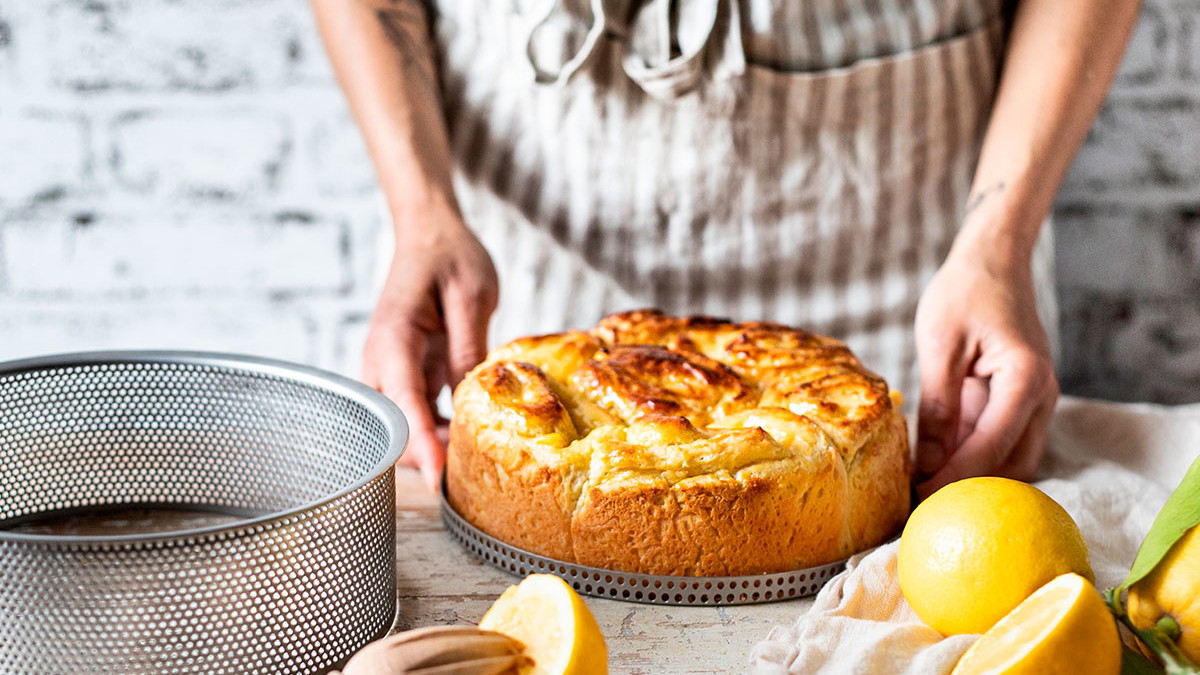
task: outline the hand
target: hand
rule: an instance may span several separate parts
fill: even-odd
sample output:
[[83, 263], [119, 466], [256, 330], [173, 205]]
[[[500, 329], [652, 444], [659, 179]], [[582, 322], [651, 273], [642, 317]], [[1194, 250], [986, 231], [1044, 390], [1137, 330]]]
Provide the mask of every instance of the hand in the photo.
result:
[[436, 492], [445, 460], [446, 422], [436, 414], [436, 399], [444, 385], [455, 386], [486, 354], [488, 321], [498, 300], [498, 279], [490, 256], [453, 207], [423, 209], [418, 213], [396, 214], [396, 251], [371, 322], [364, 350], [363, 381], [382, 392], [402, 409], [409, 426], [408, 446], [399, 463], [418, 468], [426, 482]]
[[924, 498], [940, 487], [962, 478], [980, 475], [995, 475], [1025, 480], [1032, 478], [1043, 454], [1048, 424], [1059, 392], [1046, 335], [1037, 316], [1033, 285], [1028, 265], [997, 259], [988, 245], [956, 245], [923, 294], [917, 309], [916, 334], [921, 386], [916, 463], [919, 497]]

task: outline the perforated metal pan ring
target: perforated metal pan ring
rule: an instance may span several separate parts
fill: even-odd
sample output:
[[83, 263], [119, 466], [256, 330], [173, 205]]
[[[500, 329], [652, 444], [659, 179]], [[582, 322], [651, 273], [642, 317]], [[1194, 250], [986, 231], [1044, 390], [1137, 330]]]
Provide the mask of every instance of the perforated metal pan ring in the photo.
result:
[[846, 560], [791, 571], [741, 576], [724, 576], [702, 577], [642, 574], [586, 566], [545, 557], [510, 545], [483, 532], [460, 515], [445, 497], [446, 483], [443, 475], [441, 506], [442, 520], [451, 536], [469, 551], [489, 564], [519, 577], [537, 573], [547, 573], [561, 577], [579, 593], [595, 597], [648, 604], [686, 606], [710, 606], [756, 604], [788, 600], [816, 595], [825, 583], [846, 568]]
[[310, 368], [264, 359], [194, 352], [109, 352], [58, 356], [0, 363], [0, 528], [43, 514], [142, 504], [238, 515], [231, 524], [157, 534], [69, 537], [0, 531], [0, 672], [8, 674], [152, 673], [323, 674], [390, 629], [395, 609], [395, 510], [393, 468], [407, 440], [407, 427], [399, 411], [381, 395], [351, 380]]

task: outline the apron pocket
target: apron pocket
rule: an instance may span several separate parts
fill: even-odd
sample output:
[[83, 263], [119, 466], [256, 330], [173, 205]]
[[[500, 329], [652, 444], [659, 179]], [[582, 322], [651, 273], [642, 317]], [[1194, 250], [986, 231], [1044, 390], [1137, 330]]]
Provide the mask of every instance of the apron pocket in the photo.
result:
[[[791, 71], [747, 61], [744, 75], [736, 81], [736, 96], [743, 106], [748, 100], [765, 97], [804, 111], [809, 123], [847, 127], [860, 125], [864, 116], [889, 115], [895, 96], [907, 90], [926, 97], [931, 115], [938, 110], [950, 115], [958, 107], [955, 95], [991, 96], [998, 74], [998, 65], [1005, 23], [998, 18], [979, 28], [911, 50], [881, 57], [863, 59], [843, 67], [812, 71]], [[929, 86], [943, 81], [951, 82], [951, 87]], [[956, 91], [953, 83], [958, 83], [970, 91]]]

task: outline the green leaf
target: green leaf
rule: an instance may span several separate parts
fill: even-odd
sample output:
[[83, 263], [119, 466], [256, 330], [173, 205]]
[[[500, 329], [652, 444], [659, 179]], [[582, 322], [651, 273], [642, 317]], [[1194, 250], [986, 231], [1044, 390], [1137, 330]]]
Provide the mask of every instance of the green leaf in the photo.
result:
[[1151, 572], [1179, 539], [1190, 529], [1200, 523], [1200, 455], [1188, 469], [1180, 483], [1157, 516], [1139, 549], [1129, 574], [1123, 583], [1117, 588], [1118, 592], [1128, 588]]
[[1120, 675], [1164, 675], [1164, 670], [1156, 664], [1138, 652], [1125, 645], [1122, 645], [1122, 662]]

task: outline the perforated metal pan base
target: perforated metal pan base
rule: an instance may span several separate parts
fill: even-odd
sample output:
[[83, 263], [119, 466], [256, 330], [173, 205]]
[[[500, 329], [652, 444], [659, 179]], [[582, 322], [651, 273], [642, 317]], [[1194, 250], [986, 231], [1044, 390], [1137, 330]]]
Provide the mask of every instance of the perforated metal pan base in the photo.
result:
[[630, 573], [585, 566], [556, 560], [522, 550], [498, 540], [480, 531], [460, 516], [444, 497], [445, 485], [443, 480], [441, 507], [443, 521], [451, 535], [472, 553], [495, 567], [520, 577], [535, 573], [549, 573], [563, 578], [578, 592], [589, 596], [648, 604], [686, 606], [711, 606], [753, 604], [794, 599], [816, 594], [828, 580], [844, 569], [845, 560], [810, 568], [786, 572], [743, 576], [703, 577], [669, 576]]

